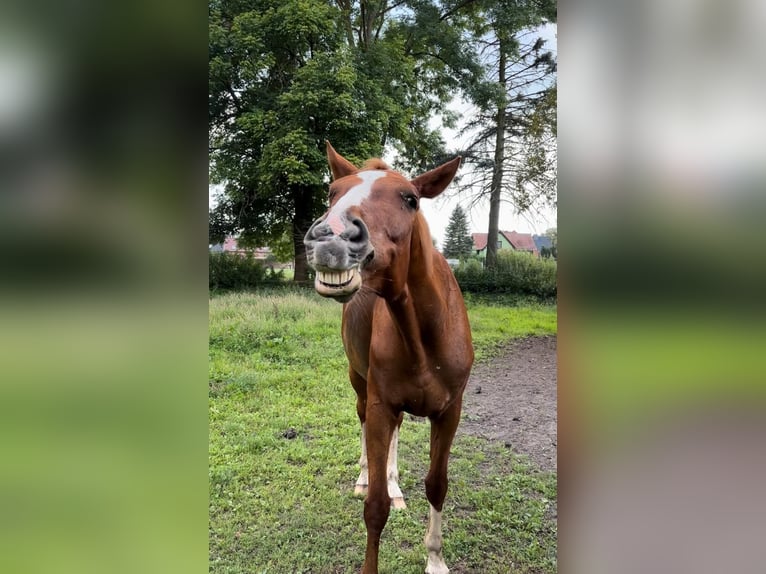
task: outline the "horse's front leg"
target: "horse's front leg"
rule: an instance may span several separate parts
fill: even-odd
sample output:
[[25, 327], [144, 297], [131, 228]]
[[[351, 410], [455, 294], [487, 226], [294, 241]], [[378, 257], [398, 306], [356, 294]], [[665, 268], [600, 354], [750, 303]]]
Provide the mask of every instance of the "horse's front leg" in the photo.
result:
[[377, 574], [380, 537], [389, 516], [391, 501], [388, 490], [388, 456], [392, 436], [397, 424], [397, 415], [379, 399], [369, 395], [367, 405], [365, 432], [368, 462], [369, 485], [364, 505], [364, 518], [367, 530], [367, 544], [362, 574]]
[[368, 482], [368, 464], [366, 442], [366, 388], [367, 382], [349, 366], [349, 376], [351, 384], [357, 395], [356, 408], [361, 427], [361, 453], [359, 461], [360, 473], [355, 485], [354, 491], [354, 495], [364, 496], [367, 492]]
[[[398, 437], [403, 415], [400, 415], [399, 421], [392, 434], [389, 447], [387, 461], [387, 487], [393, 508], [398, 509], [405, 509], [406, 505], [402, 492], [399, 486], [398, 457]], [[360, 469], [360, 473], [355, 485], [354, 494], [360, 496], [366, 495], [369, 481], [368, 459], [367, 455], [366, 436], [366, 422], [361, 422], [361, 455], [359, 461]]]
[[[354, 487], [354, 495], [359, 496], [366, 495], [369, 481], [366, 439], [366, 381], [359, 376], [356, 372], [350, 369], [349, 374], [352, 385], [357, 393], [357, 402], [356, 407], [361, 426], [361, 453], [359, 461], [360, 473]], [[398, 458], [398, 440], [399, 432], [403, 419], [403, 413], [401, 413], [396, 426], [393, 431], [389, 447], [387, 461], [387, 487], [394, 509], [405, 509], [406, 505], [399, 485]]]
[[443, 543], [442, 534], [442, 510], [448, 487], [448, 461], [450, 449], [460, 418], [462, 397], [458, 397], [450, 407], [440, 416], [431, 420], [430, 467], [425, 482], [427, 498], [430, 504], [429, 513], [429, 524], [424, 540], [428, 555], [427, 560], [426, 574], [448, 574], [449, 571], [442, 554]]

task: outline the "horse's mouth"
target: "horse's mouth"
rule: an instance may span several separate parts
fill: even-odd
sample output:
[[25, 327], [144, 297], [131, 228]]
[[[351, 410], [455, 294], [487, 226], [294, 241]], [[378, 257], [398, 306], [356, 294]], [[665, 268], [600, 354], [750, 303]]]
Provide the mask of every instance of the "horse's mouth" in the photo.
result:
[[330, 272], [316, 271], [315, 284], [315, 289], [319, 295], [336, 299], [342, 302], [348, 301], [361, 286], [362, 282], [362, 278], [358, 268], [354, 267], [349, 269]]

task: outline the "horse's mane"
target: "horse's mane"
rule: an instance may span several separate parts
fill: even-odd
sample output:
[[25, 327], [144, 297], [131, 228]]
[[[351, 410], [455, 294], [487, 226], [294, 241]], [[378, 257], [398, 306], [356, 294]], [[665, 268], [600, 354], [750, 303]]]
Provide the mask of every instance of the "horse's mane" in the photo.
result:
[[372, 158], [365, 161], [359, 171], [370, 170], [391, 170], [390, 166], [380, 158]]
[[430, 276], [432, 272], [432, 255], [433, 245], [429, 227], [427, 222], [421, 211], [417, 211], [413, 232], [412, 241], [413, 246], [418, 245], [422, 254], [423, 263], [425, 267], [426, 274]]

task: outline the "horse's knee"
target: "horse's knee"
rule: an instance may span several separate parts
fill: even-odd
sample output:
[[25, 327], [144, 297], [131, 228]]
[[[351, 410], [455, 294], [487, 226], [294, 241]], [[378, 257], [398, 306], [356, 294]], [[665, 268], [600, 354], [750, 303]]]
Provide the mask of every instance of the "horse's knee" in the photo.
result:
[[368, 495], [364, 503], [364, 518], [368, 533], [378, 534], [383, 530], [388, 518], [390, 510], [391, 500], [387, 492], [381, 494], [368, 491]]

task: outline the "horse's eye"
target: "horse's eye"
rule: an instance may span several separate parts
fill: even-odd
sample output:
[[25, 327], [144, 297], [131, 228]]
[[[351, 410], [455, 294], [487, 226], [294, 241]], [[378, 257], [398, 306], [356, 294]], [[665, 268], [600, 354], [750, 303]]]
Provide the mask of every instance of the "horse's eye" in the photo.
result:
[[404, 200], [410, 208], [414, 210], [418, 208], [418, 200], [416, 196], [411, 194], [402, 195]]

